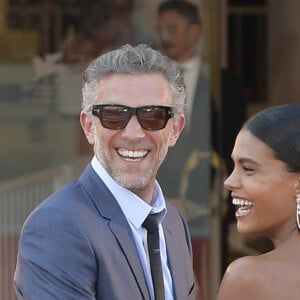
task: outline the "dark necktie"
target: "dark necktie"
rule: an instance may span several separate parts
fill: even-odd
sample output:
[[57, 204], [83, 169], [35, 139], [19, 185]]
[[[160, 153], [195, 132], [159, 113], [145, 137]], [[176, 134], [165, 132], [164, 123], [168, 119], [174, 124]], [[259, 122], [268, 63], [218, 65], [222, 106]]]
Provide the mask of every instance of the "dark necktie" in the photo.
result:
[[162, 269], [160, 250], [159, 240], [158, 219], [158, 214], [149, 214], [142, 226], [147, 230], [147, 240], [149, 257], [150, 263], [152, 280], [154, 289], [155, 300], [165, 300], [164, 293], [164, 283]]

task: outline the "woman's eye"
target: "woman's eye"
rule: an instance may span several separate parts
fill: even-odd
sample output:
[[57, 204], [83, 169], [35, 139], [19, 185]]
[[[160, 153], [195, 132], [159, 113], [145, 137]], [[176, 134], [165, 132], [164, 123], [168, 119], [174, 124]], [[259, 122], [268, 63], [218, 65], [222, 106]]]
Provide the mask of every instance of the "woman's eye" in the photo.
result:
[[254, 172], [254, 169], [246, 166], [243, 167], [244, 171], [249, 173], [250, 172]]

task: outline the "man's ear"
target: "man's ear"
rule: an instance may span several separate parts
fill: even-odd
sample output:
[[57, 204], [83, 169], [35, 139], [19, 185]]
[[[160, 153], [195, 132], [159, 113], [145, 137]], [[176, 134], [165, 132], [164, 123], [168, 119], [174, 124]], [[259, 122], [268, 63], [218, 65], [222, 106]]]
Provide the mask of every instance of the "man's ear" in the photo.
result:
[[81, 110], [80, 117], [80, 123], [83, 130], [88, 141], [91, 145], [93, 145], [95, 140], [94, 139], [94, 126], [92, 122], [92, 118], [89, 116], [88, 116], [86, 112], [82, 111]]
[[171, 135], [169, 146], [172, 147], [175, 145], [181, 133], [184, 128], [185, 124], [185, 118], [184, 114], [181, 114], [178, 118], [174, 119]]

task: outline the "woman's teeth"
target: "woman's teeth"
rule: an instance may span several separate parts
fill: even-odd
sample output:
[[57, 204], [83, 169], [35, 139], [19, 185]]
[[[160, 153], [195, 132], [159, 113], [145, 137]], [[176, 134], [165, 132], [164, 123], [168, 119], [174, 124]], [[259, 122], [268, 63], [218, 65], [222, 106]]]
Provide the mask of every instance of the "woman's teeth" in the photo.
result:
[[233, 199], [232, 202], [234, 205], [243, 206], [252, 206], [255, 204], [252, 201], [240, 199]]
[[254, 204], [252, 201], [240, 199], [233, 199], [232, 201], [233, 205], [236, 205], [237, 207], [237, 214], [240, 215], [244, 215], [248, 214], [251, 210], [253, 208]]

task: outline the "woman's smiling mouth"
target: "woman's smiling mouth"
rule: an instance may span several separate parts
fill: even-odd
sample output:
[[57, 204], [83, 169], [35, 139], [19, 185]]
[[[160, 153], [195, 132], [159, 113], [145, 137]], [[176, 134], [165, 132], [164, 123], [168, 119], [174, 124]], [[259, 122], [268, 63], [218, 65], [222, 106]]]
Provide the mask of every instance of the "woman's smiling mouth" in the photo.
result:
[[254, 205], [255, 204], [251, 201], [242, 199], [234, 198], [233, 197], [232, 204], [236, 206], [237, 206], [236, 216], [243, 216], [249, 214]]

